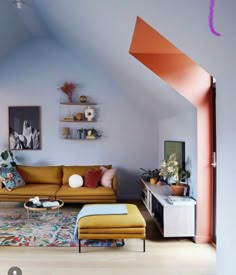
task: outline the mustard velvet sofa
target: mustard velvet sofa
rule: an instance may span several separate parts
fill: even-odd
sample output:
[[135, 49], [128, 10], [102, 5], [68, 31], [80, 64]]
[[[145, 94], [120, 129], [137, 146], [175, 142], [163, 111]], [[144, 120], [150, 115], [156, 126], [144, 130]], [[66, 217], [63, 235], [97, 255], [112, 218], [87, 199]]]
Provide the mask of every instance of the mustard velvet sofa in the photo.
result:
[[104, 187], [99, 185], [97, 188], [90, 188], [86, 187], [72, 188], [69, 185], [69, 177], [74, 174], [78, 174], [84, 177], [88, 170], [94, 169], [98, 169], [103, 166], [109, 169], [112, 168], [112, 165], [102, 165], [80, 166], [32, 166], [18, 165], [16, 168], [24, 180], [26, 185], [16, 188], [11, 191], [6, 190], [0, 181], [0, 201], [24, 202], [31, 198], [36, 196], [45, 198], [52, 197], [63, 200], [65, 202], [92, 203], [108, 202], [108, 203], [117, 201], [117, 179], [115, 175], [112, 180], [112, 188]]

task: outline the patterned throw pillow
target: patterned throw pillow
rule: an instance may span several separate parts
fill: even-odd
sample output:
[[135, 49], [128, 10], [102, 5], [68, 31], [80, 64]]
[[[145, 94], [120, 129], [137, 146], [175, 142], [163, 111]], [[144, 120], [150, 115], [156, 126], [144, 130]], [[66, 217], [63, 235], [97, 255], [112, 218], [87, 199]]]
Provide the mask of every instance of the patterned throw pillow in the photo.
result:
[[21, 176], [18, 172], [15, 167], [2, 167], [4, 168], [0, 168], [0, 177], [2, 181], [2, 182], [7, 190], [10, 191], [15, 188], [25, 185], [25, 183]]

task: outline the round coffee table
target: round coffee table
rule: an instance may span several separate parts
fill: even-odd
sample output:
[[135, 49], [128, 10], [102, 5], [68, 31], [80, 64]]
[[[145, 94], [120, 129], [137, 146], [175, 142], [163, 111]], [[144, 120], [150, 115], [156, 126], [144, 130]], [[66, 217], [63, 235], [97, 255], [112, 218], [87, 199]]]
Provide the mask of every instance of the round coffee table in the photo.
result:
[[30, 216], [30, 212], [37, 212], [53, 210], [57, 210], [57, 214], [59, 215], [59, 210], [64, 204], [65, 203], [61, 200], [55, 200], [60, 204], [56, 206], [49, 206], [45, 207], [43, 206], [43, 202], [50, 202], [50, 200], [46, 199], [40, 199], [41, 205], [37, 205], [30, 201], [28, 201], [24, 203], [24, 207], [27, 211], [27, 217], [29, 221]]

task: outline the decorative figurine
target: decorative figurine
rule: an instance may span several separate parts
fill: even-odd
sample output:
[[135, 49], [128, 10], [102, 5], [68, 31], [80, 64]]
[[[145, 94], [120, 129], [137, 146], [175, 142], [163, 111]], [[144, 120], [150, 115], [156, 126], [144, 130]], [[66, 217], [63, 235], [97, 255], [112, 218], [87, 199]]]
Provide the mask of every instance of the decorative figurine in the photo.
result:
[[85, 118], [89, 121], [93, 121], [93, 120], [95, 116], [95, 110], [89, 106], [88, 106], [86, 110], [85, 108]]

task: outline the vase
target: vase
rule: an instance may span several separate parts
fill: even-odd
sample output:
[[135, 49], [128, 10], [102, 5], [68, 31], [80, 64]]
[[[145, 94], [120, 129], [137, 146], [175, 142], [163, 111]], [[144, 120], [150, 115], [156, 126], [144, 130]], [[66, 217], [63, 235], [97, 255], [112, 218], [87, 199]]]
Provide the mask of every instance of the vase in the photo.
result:
[[80, 103], [86, 103], [87, 101], [87, 97], [85, 95], [81, 95], [80, 98]]
[[150, 180], [150, 184], [156, 184], [157, 180], [155, 177], [151, 177]]
[[172, 195], [177, 196], [183, 196], [185, 188], [185, 185], [184, 184], [180, 184], [176, 185], [177, 184], [172, 184], [170, 185], [171, 187]]
[[93, 120], [95, 116], [95, 110], [89, 106], [88, 106], [86, 110], [85, 108], [85, 118], [89, 121], [93, 121]]
[[73, 101], [72, 96], [72, 92], [68, 92], [67, 95], [69, 103], [72, 103]]

